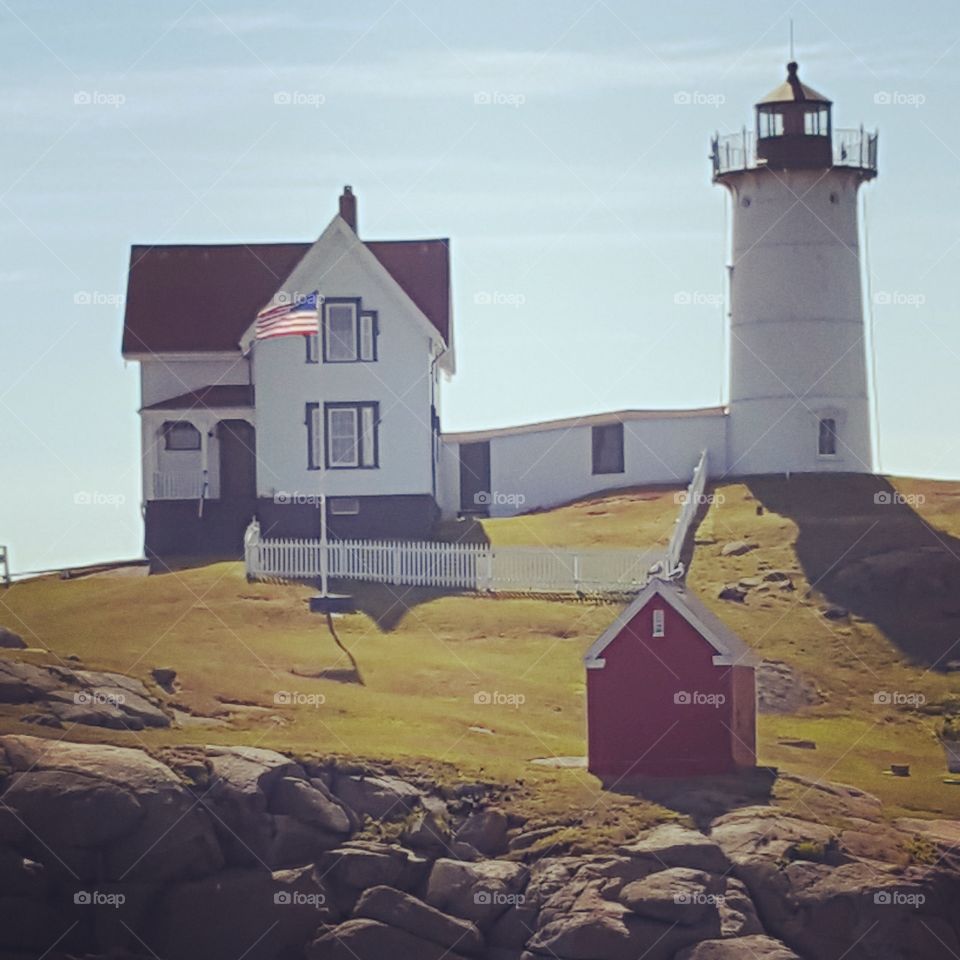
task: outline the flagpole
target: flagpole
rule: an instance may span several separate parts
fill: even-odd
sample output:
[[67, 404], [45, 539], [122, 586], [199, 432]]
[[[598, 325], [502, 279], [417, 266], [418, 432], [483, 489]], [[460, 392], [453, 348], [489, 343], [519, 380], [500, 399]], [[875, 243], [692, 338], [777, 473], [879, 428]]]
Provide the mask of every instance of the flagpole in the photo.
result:
[[[327, 419], [324, 411], [322, 418], [322, 456], [318, 478], [319, 490], [320, 525], [320, 592], [322, 597], [328, 597], [328, 544], [325, 484], [325, 476], [327, 468], [328, 441], [327, 432]], [[320, 329], [321, 315], [319, 291], [316, 295], [318, 353], [322, 350], [322, 338]], [[319, 358], [321, 362], [318, 366], [322, 368], [322, 353]]]

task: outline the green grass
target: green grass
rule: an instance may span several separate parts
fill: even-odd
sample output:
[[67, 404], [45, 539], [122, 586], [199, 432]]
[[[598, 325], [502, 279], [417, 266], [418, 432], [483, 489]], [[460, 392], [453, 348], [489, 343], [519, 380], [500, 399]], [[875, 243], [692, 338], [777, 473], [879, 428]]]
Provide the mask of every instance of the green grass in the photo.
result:
[[[27, 654], [40, 663], [77, 655], [86, 666], [129, 673], [148, 682], [152, 667], [176, 668], [183, 685], [175, 700], [196, 714], [230, 717], [230, 725], [129, 733], [77, 727], [61, 732], [18, 722], [29, 707], [0, 707], [0, 730], [114, 742], [155, 749], [182, 743], [245, 743], [308, 755], [354, 757], [418, 768], [438, 779], [481, 779], [506, 784], [514, 807], [542, 825], [556, 825], [561, 844], [613, 845], [669, 812], [648, 803], [603, 791], [584, 770], [553, 770], [529, 764], [532, 758], [585, 753], [583, 652], [618, 612], [618, 606], [542, 599], [498, 599], [371, 586], [356, 589], [361, 612], [337, 619], [337, 632], [358, 661], [364, 685], [300, 676], [348, 667], [321, 618], [308, 612], [309, 587], [246, 583], [240, 563], [218, 563], [147, 578], [101, 576], [71, 581], [48, 579], [20, 583], [0, 593], [0, 622], [54, 654]], [[797, 524], [769, 509], [760, 516], [748, 487], [728, 483], [704, 520], [697, 546], [690, 571], [690, 584], [764, 656], [785, 659], [818, 683], [826, 702], [795, 715], [759, 718], [760, 760], [801, 775], [850, 783], [883, 797], [890, 815], [959, 816], [960, 790], [942, 784], [945, 768], [933, 717], [873, 704], [878, 690], [921, 692], [931, 703], [960, 692], [957, 679], [912, 666], [874, 624], [827, 620], [818, 612], [824, 601], [810, 588], [796, 553]], [[672, 489], [624, 491], [524, 517], [483, 521], [483, 532], [492, 542], [617, 547], [664, 545], [678, 510]], [[752, 595], [744, 606], [716, 600], [718, 585], [760, 572], [761, 564], [791, 571], [797, 591]], [[930, 522], [960, 530], [954, 495], [938, 496], [950, 485], [932, 485]], [[723, 542], [749, 538], [761, 547], [739, 558], [719, 556]], [[517, 705], [476, 704], [480, 691], [523, 700]], [[910, 780], [883, 775], [891, 762], [910, 762], [914, 771]], [[778, 745], [782, 737], [815, 740], [815, 752]], [[281, 690], [322, 703], [278, 704], [274, 698]]]

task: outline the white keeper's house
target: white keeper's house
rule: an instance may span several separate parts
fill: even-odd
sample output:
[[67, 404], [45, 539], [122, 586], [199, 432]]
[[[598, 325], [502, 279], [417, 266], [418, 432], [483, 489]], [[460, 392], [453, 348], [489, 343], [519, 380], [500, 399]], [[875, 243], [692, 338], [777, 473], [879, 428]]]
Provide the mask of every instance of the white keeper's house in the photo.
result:
[[[712, 476], [815, 471], [873, 472], [874, 458], [859, 240], [858, 187], [876, 175], [876, 134], [833, 128], [831, 101], [799, 81], [796, 63], [790, 63], [786, 81], [756, 104], [753, 128], [712, 141], [713, 180], [729, 190], [733, 213], [728, 266], [729, 406], [703, 409], [621, 411], [454, 435], [441, 432], [441, 384], [455, 372], [449, 241], [445, 239], [373, 241], [358, 237], [356, 196], [346, 186], [336, 214], [315, 243], [137, 246], [131, 252], [123, 343], [123, 357], [140, 362], [144, 514], [148, 555], [238, 553], [246, 524], [256, 515], [263, 537], [318, 537], [320, 493], [325, 495], [330, 536], [424, 539], [438, 518], [474, 513], [500, 515], [554, 505], [594, 492], [633, 485], [686, 482], [704, 450]], [[262, 308], [314, 292], [321, 293], [319, 334], [256, 339], [256, 316]]]

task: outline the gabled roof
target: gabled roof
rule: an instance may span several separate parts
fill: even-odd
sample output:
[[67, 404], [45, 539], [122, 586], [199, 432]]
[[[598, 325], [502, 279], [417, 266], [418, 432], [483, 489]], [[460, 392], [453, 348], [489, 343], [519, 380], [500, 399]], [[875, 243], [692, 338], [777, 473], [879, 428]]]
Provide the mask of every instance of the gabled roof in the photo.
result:
[[143, 410], [184, 410], [200, 408], [238, 408], [253, 407], [254, 391], [251, 385], [238, 385], [220, 384], [200, 388], [144, 407]]
[[[312, 246], [312, 242], [264, 244], [134, 246], [131, 251], [122, 350], [124, 354], [238, 351], [240, 338]], [[440, 334], [445, 344], [450, 344], [450, 290], [449, 243], [447, 239], [405, 241], [372, 241], [364, 243]]]
[[448, 239], [404, 241], [364, 241], [365, 245], [384, 266], [410, 298], [435, 326], [446, 343], [450, 344], [450, 272]]
[[613, 641], [654, 596], [659, 596], [685, 618], [716, 651], [714, 663], [720, 665], [755, 666], [760, 660], [750, 647], [703, 604], [697, 596], [676, 581], [654, 578], [646, 586], [593, 644], [584, 657], [584, 662], [589, 667], [603, 666], [602, 655], [607, 646]]
[[237, 351], [239, 337], [310, 247], [309, 243], [134, 246], [130, 253], [122, 354]]

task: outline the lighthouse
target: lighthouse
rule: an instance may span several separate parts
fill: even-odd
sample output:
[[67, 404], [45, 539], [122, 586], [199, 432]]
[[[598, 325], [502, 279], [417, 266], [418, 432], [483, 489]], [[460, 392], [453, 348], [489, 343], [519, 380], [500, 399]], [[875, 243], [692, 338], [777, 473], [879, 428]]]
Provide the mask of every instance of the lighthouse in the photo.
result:
[[874, 468], [866, 332], [859, 237], [858, 190], [876, 175], [877, 136], [862, 129], [833, 130], [831, 100], [800, 81], [797, 62], [790, 62], [786, 80], [756, 104], [754, 130], [712, 139], [713, 180], [729, 189], [732, 211], [729, 273], [729, 415], [727, 437], [727, 472], [732, 475], [825, 471], [872, 472]]

